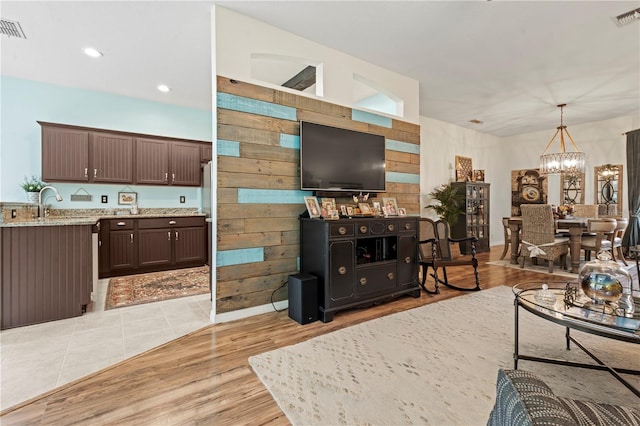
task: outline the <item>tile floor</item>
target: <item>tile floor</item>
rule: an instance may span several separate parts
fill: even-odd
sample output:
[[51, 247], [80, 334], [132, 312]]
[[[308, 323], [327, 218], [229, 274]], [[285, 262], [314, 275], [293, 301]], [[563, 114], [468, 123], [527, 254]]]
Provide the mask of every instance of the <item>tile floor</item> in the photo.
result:
[[94, 310], [79, 317], [0, 331], [0, 411], [7, 408], [157, 346], [210, 324], [211, 294], [200, 295], [103, 311], [108, 279], [98, 281], [97, 301], [94, 305]]

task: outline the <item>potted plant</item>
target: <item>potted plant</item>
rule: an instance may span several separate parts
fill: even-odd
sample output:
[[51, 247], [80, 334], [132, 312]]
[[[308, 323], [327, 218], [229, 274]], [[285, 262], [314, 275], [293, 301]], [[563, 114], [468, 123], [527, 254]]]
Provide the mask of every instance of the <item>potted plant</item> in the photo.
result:
[[24, 181], [21, 185], [22, 189], [26, 192], [27, 196], [27, 200], [32, 203], [38, 203], [38, 195], [41, 190], [48, 184], [42, 181], [34, 175], [30, 178], [25, 177]]
[[451, 183], [442, 185], [432, 192], [428, 194], [430, 196], [435, 200], [439, 202], [438, 204], [430, 204], [424, 208], [432, 209], [445, 221], [452, 227], [457, 222], [459, 215], [463, 213], [463, 211], [460, 206], [464, 199], [464, 195], [462, 193], [458, 193], [456, 188], [450, 184]]

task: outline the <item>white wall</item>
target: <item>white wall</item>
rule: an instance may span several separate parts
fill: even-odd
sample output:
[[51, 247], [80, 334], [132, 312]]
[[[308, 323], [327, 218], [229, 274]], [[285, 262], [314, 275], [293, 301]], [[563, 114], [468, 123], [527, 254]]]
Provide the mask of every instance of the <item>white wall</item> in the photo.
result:
[[[321, 100], [353, 108], [353, 75], [357, 74], [379, 85], [404, 100], [404, 115], [401, 120], [419, 124], [419, 86], [416, 80], [387, 70], [311, 41], [221, 7], [216, 7], [216, 32], [219, 42], [215, 53], [218, 74], [224, 76], [269, 87], [276, 87], [284, 92], [290, 90], [282, 87], [251, 79], [251, 54], [266, 54], [305, 58], [323, 65], [324, 79], [323, 83], [324, 95]], [[291, 90], [298, 95], [316, 97], [307, 93]]]
[[[555, 131], [555, 129], [510, 137], [500, 138], [478, 132], [425, 117], [421, 117], [421, 200], [422, 216], [433, 217], [433, 210], [423, 208], [432, 202], [428, 194], [441, 184], [453, 180], [455, 176], [453, 165], [456, 155], [471, 157], [473, 162], [473, 169], [485, 169], [485, 181], [491, 183], [491, 230], [490, 241], [492, 245], [503, 243], [501, 217], [510, 215], [511, 197], [511, 170], [539, 167], [539, 157]], [[628, 217], [628, 196], [626, 154], [626, 137], [623, 133], [640, 127], [640, 115], [620, 117], [613, 119], [573, 126], [566, 125], [578, 148], [587, 154], [587, 167], [585, 179], [585, 204], [594, 203], [594, 166], [605, 164], [623, 164], [623, 205], [624, 215]], [[560, 176], [553, 175], [548, 177], [548, 202], [556, 205], [560, 203]], [[555, 141], [553, 147], [559, 150], [559, 143]]]

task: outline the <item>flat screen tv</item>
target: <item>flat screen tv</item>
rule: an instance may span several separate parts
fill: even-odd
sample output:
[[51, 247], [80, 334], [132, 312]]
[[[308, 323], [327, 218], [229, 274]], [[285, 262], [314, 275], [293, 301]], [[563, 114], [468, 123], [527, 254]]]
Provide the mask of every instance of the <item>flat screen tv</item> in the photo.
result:
[[306, 190], [331, 192], [335, 191], [354, 192], [386, 192], [385, 157], [385, 140], [384, 136], [301, 121], [300, 126], [300, 161], [301, 189]]

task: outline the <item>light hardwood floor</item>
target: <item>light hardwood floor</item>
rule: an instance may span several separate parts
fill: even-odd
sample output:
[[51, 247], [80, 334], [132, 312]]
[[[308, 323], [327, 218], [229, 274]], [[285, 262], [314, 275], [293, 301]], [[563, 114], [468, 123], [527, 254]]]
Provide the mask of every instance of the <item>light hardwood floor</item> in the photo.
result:
[[[106, 424], [137, 425], [212, 424], [218, 425], [261, 424], [290, 424], [284, 415], [248, 364], [248, 358], [256, 354], [304, 341], [310, 338], [375, 318], [468, 293], [463, 293], [441, 287], [441, 295], [422, 294], [420, 298], [404, 297], [374, 307], [338, 312], [331, 323], [315, 322], [303, 326], [290, 319], [286, 311], [269, 313], [241, 320], [209, 326], [96, 373], [54, 390], [3, 412], [0, 421], [2, 425], [35, 425], [56, 424], [101, 425]], [[485, 289], [493, 287], [543, 279], [544, 275], [528, 271], [484, 264], [485, 262], [499, 259], [503, 246], [496, 246], [488, 253], [478, 254], [481, 287]], [[473, 282], [473, 272], [466, 266], [448, 269], [450, 282]]]

